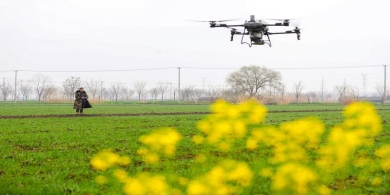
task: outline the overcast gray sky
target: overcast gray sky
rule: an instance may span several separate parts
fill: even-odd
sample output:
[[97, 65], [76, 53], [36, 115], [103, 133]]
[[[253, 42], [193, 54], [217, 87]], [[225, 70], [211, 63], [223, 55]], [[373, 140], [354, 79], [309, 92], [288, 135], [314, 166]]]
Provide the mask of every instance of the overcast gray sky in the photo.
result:
[[[303, 80], [306, 90], [319, 90], [322, 78], [324, 78], [327, 90], [332, 91], [335, 84], [340, 84], [344, 81], [362, 88], [362, 73], [367, 73], [368, 87], [372, 87], [377, 83], [383, 83], [383, 67], [344, 69], [299, 70], [288, 70], [284, 68], [309, 67], [338, 67], [343, 66], [390, 65], [390, 28], [388, 24], [390, 16], [388, 9], [390, 2], [385, 0], [274, 0], [270, 1], [248, 0], [66, 0], [0, 0], [0, 71], [9, 70], [99, 70], [186, 67], [208, 68], [212, 67], [229, 68], [238, 68], [244, 65], [259, 65], [281, 71], [284, 81], [290, 89], [293, 83]], [[302, 41], [297, 41], [295, 35], [276, 35], [271, 37], [273, 47], [263, 46], [248, 47], [240, 44], [240, 39], [237, 35], [234, 42], [230, 42], [230, 32], [226, 29], [210, 29], [208, 23], [194, 23], [186, 20], [215, 20], [235, 18], [242, 18], [242, 20], [228, 23], [243, 23], [252, 13], [258, 18], [300, 18], [301, 27], [305, 29], [302, 33]], [[150, 88], [160, 80], [177, 83], [177, 69], [166, 70], [102, 73], [42, 73], [52, 76], [56, 82], [61, 82], [66, 76], [80, 76], [85, 79], [96, 78], [109, 82], [118, 82], [131, 83], [137, 80], [147, 80]], [[226, 77], [231, 70], [182, 69], [182, 85], [202, 85], [202, 77], [206, 79], [206, 85], [223, 85]], [[19, 78], [28, 80], [35, 72], [19, 72]], [[0, 77], [13, 78], [13, 72], [0, 72]], [[269, 31], [284, 31], [293, 27], [274, 27]]]

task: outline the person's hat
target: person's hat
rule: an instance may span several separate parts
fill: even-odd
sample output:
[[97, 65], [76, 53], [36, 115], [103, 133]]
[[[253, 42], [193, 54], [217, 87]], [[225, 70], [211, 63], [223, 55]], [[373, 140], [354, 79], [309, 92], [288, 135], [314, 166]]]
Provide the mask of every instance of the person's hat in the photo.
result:
[[78, 88], [81, 89], [85, 89], [82, 87]]

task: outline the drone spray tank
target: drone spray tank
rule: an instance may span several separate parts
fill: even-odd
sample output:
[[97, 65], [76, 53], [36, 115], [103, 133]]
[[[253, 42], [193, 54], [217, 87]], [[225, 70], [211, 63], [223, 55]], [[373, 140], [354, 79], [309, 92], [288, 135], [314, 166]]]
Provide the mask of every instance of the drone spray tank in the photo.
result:
[[264, 45], [264, 41], [262, 40], [263, 34], [261, 28], [262, 21], [260, 20], [256, 22], [254, 14], [250, 16], [250, 21], [245, 23], [244, 25], [248, 30], [250, 39], [251, 39], [253, 45]]

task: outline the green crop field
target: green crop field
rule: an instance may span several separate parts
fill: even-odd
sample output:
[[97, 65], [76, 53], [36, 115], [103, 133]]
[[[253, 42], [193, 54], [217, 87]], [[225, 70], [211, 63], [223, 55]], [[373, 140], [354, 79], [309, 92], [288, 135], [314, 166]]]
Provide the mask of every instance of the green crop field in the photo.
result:
[[[209, 105], [198, 105], [192, 104], [182, 105], [140, 104], [94, 104], [92, 109], [85, 110], [86, 114], [82, 116], [70, 116], [66, 114], [75, 114], [71, 104], [39, 104], [35, 103], [21, 104], [0, 104], [0, 194], [123, 194], [122, 184], [115, 182], [109, 182], [106, 186], [95, 183], [95, 177], [103, 173], [93, 169], [90, 164], [90, 159], [101, 150], [108, 149], [118, 154], [128, 156], [132, 159], [132, 163], [124, 169], [131, 175], [143, 172], [158, 172], [168, 176], [173, 172], [177, 175], [188, 178], [204, 173], [225, 154], [219, 152], [202, 166], [195, 160], [196, 156], [201, 153], [203, 149], [193, 143], [191, 137], [199, 133], [196, 127], [197, 123], [205, 117], [210, 110]], [[137, 154], [141, 144], [138, 140], [140, 136], [163, 127], [171, 127], [177, 130], [183, 137], [178, 146], [176, 154], [171, 161], [163, 161], [161, 165], [155, 166], [145, 164]], [[264, 124], [275, 125], [309, 116], [315, 116], [324, 122], [327, 130], [336, 124], [341, 123], [344, 119], [341, 113], [343, 106], [337, 105], [278, 105], [268, 106], [269, 113], [266, 118]], [[382, 173], [384, 184], [376, 188], [352, 182], [344, 184], [343, 189], [333, 189], [335, 193], [346, 194], [390, 194], [390, 183], [388, 173]], [[264, 156], [270, 156], [270, 149], [251, 151], [245, 151], [240, 147], [236, 147], [226, 158], [247, 162], [252, 170], [261, 169], [264, 163]], [[375, 140], [376, 145], [390, 144], [390, 106], [378, 106], [378, 112], [382, 120], [383, 130]], [[272, 194], [271, 188], [267, 178], [255, 177], [250, 187], [240, 192], [244, 194]], [[139, 114], [148, 112], [148, 115], [130, 116], [98, 115], [102, 114]], [[30, 117], [35, 114], [42, 117]], [[4, 116], [20, 116], [15, 118]], [[185, 188], [177, 186], [180, 190]]]

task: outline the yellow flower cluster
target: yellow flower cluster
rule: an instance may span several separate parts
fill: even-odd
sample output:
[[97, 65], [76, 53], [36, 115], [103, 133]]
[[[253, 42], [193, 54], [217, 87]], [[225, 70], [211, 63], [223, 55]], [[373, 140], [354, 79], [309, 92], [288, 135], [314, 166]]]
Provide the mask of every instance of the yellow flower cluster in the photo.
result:
[[310, 186], [317, 180], [318, 176], [314, 171], [306, 167], [299, 164], [293, 163], [287, 163], [278, 168], [277, 172], [275, 174], [272, 178], [273, 184], [272, 182], [274, 190], [279, 190], [290, 189], [296, 193], [299, 194], [305, 194], [309, 192]]
[[250, 185], [252, 180], [253, 174], [249, 167], [246, 163], [229, 160], [224, 160], [221, 164], [213, 167], [210, 171], [204, 175], [196, 179], [189, 182], [187, 190], [187, 194], [192, 195], [198, 195], [221, 194], [236, 194], [240, 192], [242, 188]]
[[[295, 121], [283, 123], [278, 127], [270, 126], [255, 129], [251, 131], [251, 135], [246, 141], [246, 147], [250, 150], [256, 150], [261, 143], [268, 147], [272, 148], [273, 156], [267, 159], [271, 165], [276, 165], [275, 173], [269, 168], [263, 169], [260, 173], [261, 176], [271, 178], [274, 190], [280, 191], [287, 190], [291, 190], [298, 194], [306, 194], [312, 189], [321, 194], [329, 194], [330, 190], [323, 183], [318, 177], [318, 173], [329, 172], [335, 172], [339, 169], [349, 165], [357, 167], [363, 167], [369, 163], [369, 159], [365, 158], [360, 158], [354, 154], [360, 146], [371, 146], [375, 137], [381, 130], [381, 121], [374, 108], [371, 104], [365, 103], [354, 103], [347, 107], [343, 113], [346, 118], [343, 123], [332, 128], [326, 139], [322, 141], [325, 130], [325, 125], [319, 120], [315, 118], [306, 118]], [[390, 170], [390, 148], [383, 147], [376, 152], [377, 156], [383, 159], [381, 165], [383, 170]], [[314, 153], [318, 158], [313, 165], [312, 156]], [[319, 143], [325, 141], [325, 146]], [[373, 183], [378, 183], [376, 178]]]
[[119, 155], [114, 153], [107, 150], [103, 150], [93, 157], [90, 162], [92, 166], [94, 169], [103, 171], [115, 165], [125, 166], [131, 163], [131, 159], [130, 158], [126, 156], [122, 156], [122, 157]]
[[374, 107], [368, 103], [355, 103], [346, 107], [345, 111], [343, 113], [346, 118], [342, 124], [332, 128], [327, 140], [327, 144], [319, 150], [321, 157], [317, 162], [318, 165], [330, 171], [335, 171], [346, 166], [351, 161], [355, 159], [353, 155], [359, 147], [366, 146], [372, 146], [374, 139], [382, 129], [380, 116], [379, 118]]
[[176, 150], [176, 144], [181, 140], [182, 136], [174, 129], [170, 128], [165, 128], [167, 129], [163, 129], [152, 131], [150, 134], [139, 137], [139, 141], [145, 145], [138, 150], [138, 154], [143, 157], [143, 161], [147, 163], [154, 164], [159, 162], [161, 155], [168, 157], [172, 157]]
[[123, 170], [117, 170], [114, 172], [114, 176], [122, 183], [124, 183], [124, 192], [129, 195], [148, 195], [152, 194], [159, 195], [166, 195], [171, 194], [171, 190], [169, 186], [166, 181], [165, 177], [160, 175], [156, 175], [154, 176], [150, 174], [146, 173], [142, 173], [134, 177], [129, 177], [125, 171]]
[[[354, 103], [346, 107], [343, 113], [345, 117], [344, 122], [331, 128], [327, 133], [324, 123], [316, 118], [305, 118], [290, 122], [285, 122], [278, 126], [263, 126], [252, 128], [247, 126], [261, 123], [265, 118], [267, 109], [253, 100], [234, 105], [219, 99], [211, 108], [213, 113], [197, 124], [201, 133], [192, 137], [193, 142], [201, 146], [201, 150], [194, 155], [193, 163], [201, 163], [206, 166], [201, 170], [208, 170], [205, 174], [186, 177], [172, 173], [152, 173], [144, 172], [131, 176], [124, 170], [120, 169], [114, 170], [114, 175], [124, 186], [124, 193], [129, 194], [188, 194], [192, 195], [225, 194], [238, 194], [244, 192], [246, 186], [256, 188], [256, 184], [252, 184], [256, 177], [261, 176], [263, 181], [268, 179], [271, 187], [272, 193], [291, 194], [316, 194], [327, 195], [332, 193], [331, 188], [348, 179], [347, 177], [356, 178], [357, 182], [365, 182], [373, 186], [379, 186], [388, 181], [381, 174], [390, 171], [390, 145], [384, 145], [375, 151], [375, 156], [371, 155], [375, 148], [374, 139], [382, 130], [381, 121], [374, 107], [368, 103]], [[172, 128], [166, 128], [153, 131], [146, 135], [140, 137], [139, 141], [143, 144], [136, 153], [141, 156], [143, 161], [150, 164], [158, 164], [162, 157], [172, 158], [176, 151], [177, 143], [182, 139], [182, 135]], [[131, 162], [129, 157], [123, 157], [108, 151], [102, 151], [91, 159], [91, 163], [94, 169], [103, 171], [115, 165], [127, 165]], [[260, 149], [272, 150], [271, 156], [264, 155], [260, 160], [265, 164], [258, 165], [255, 158], [247, 158], [253, 152]], [[261, 168], [254, 175], [248, 164], [240, 159], [247, 159]], [[232, 144], [243, 144], [247, 150], [231, 150]], [[107, 183], [108, 179], [100, 175], [94, 179], [101, 184]], [[215, 152], [202, 143], [209, 144], [216, 147], [219, 151]], [[229, 160], [229, 154], [233, 154], [230, 158], [241, 160]], [[196, 175], [197, 171], [187, 170]], [[177, 189], [171, 186], [179, 186]]]
[[203, 120], [198, 123], [198, 128], [205, 136], [201, 135], [197, 135], [193, 137], [193, 141], [198, 144], [202, 143], [204, 140], [208, 143], [216, 146], [222, 151], [229, 151], [232, 143], [237, 140], [242, 138], [246, 135], [247, 131], [247, 125], [253, 124], [257, 124], [263, 121], [265, 118], [267, 110], [265, 107], [259, 104], [254, 100], [248, 101], [235, 105], [229, 103], [223, 100], [217, 100], [211, 107], [213, 114], [208, 116]]
[[375, 151], [375, 155], [381, 159], [380, 165], [383, 171], [390, 171], [390, 145], [385, 145]]
[[251, 131], [251, 136], [247, 140], [246, 146], [249, 150], [253, 150], [257, 148], [259, 143], [263, 143], [267, 146], [273, 147], [274, 156], [270, 159], [270, 163], [274, 164], [294, 161], [304, 161], [309, 159], [305, 151], [313, 148], [317, 146], [320, 140], [320, 137], [324, 131], [325, 127], [323, 123], [317, 119], [312, 118], [308, 118], [291, 122], [283, 123], [279, 128], [273, 127], [266, 127], [259, 129], [255, 129]]

